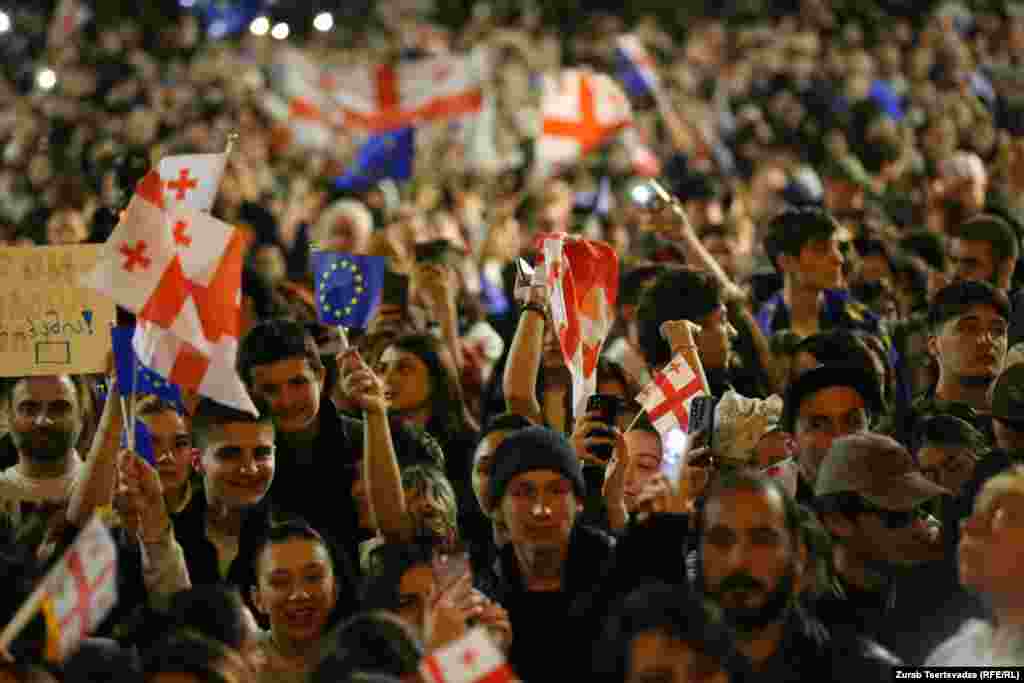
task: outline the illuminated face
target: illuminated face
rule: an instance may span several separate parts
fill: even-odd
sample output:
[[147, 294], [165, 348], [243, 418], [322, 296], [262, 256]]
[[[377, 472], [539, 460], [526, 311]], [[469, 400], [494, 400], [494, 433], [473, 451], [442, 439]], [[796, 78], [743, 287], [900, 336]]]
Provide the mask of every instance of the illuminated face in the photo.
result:
[[571, 482], [561, 474], [548, 470], [535, 470], [522, 473], [512, 478], [508, 484], [501, 502], [502, 517], [508, 530], [509, 541], [514, 545], [567, 548], [570, 534], [579, 510], [579, 505]]
[[20, 454], [32, 460], [52, 462], [67, 456], [77, 441], [82, 428], [81, 414], [74, 385], [69, 377], [61, 375], [30, 377], [18, 381], [11, 392], [11, 407], [10, 426], [12, 441]]
[[996, 269], [996, 262], [991, 243], [983, 240], [967, 240], [959, 237], [955, 237], [950, 240], [948, 248], [949, 256], [949, 272], [954, 280], [978, 280], [995, 284]]
[[384, 382], [390, 410], [400, 413], [422, 409], [429, 403], [432, 388], [429, 369], [426, 363], [416, 354], [392, 346], [386, 349], [379, 358], [376, 370]]
[[640, 430], [630, 430], [624, 435], [630, 458], [630, 462], [625, 481], [625, 503], [628, 510], [632, 511], [635, 506], [635, 500], [642, 490], [645, 484], [661, 471], [661, 466], [663, 457], [661, 440], [658, 434]]
[[845, 386], [834, 386], [824, 388], [808, 396], [801, 402], [796, 422], [796, 437], [798, 449], [798, 459], [802, 475], [807, 483], [813, 485], [816, 480], [819, 467], [835, 439], [849, 434], [865, 431], [870, 427], [864, 399], [854, 388]]
[[273, 634], [291, 643], [306, 643], [320, 639], [337, 599], [337, 589], [330, 555], [322, 542], [313, 539], [296, 538], [268, 544], [258, 559], [258, 590], [254, 592], [254, 602], [261, 613], [268, 617]]
[[295, 357], [252, 367], [253, 393], [261, 397], [269, 404], [277, 429], [286, 433], [300, 432], [310, 428], [318, 416], [323, 385], [324, 373], [322, 369], [318, 372], [311, 367], [304, 357]]
[[398, 590], [399, 596], [399, 601], [396, 612], [405, 622], [414, 627], [421, 636], [424, 632], [425, 620], [431, 597], [435, 590], [435, 577], [432, 567], [428, 565], [416, 565], [405, 571], [401, 577]]
[[994, 378], [1001, 372], [1008, 346], [1008, 322], [994, 307], [987, 304], [980, 304], [971, 307], [962, 315], [943, 324], [939, 334], [928, 338], [928, 348], [939, 364], [941, 376], [948, 380], [967, 377]]
[[795, 274], [798, 284], [807, 288], [821, 290], [841, 287], [843, 282], [843, 269], [844, 260], [841, 250], [841, 240], [837, 234], [830, 238], [809, 241], [803, 246], [796, 260], [784, 255], [779, 259], [785, 266], [787, 271]]
[[990, 496], [983, 491], [979, 497], [972, 515], [962, 523], [961, 536], [959, 547], [959, 570], [961, 585], [997, 599], [999, 605], [1013, 599], [1013, 604], [1019, 601], [1020, 589], [1019, 571], [1024, 562], [1024, 495], [1014, 492]]
[[192, 458], [193, 452], [191, 435], [186, 428], [183, 417], [173, 410], [166, 410], [158, 413], [141, 416], [150, 432], [154, 453], [162, 487], [165, 492], [176, 490], [185, 485], [192, 470]]
[[266, 423], [236, 422], [219, 425], [211, 429], [210, 438], [202, 452], [200, 463], [204, 475], [206, 492], [209, 500], [233, 509], [255, 505], [263, 499], [271, 485], [275, 470], [274, 427]]

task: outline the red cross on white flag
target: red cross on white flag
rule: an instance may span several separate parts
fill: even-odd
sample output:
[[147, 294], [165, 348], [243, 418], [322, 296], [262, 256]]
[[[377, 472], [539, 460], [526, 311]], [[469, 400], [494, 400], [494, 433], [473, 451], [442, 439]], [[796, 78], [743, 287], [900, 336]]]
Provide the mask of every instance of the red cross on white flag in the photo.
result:
[[653, 424], [660, 434], [664, 435], [676, 428], [686, 432], [689, 424], [689, 405], [694, 397], [705, 393], [701, 377], [680, 353], [668, 365], [656, 374], [651, 382], [641, 390], [636, 399], [642, 406]]
[[543, 169], [574, 162], [608, 142], [612, 137], [632, 124], [632, 111], [628, 100], [618, 85], [607, 75], [579, 69], [567, 69], [556, 77], [545, 77], [541, 105], [543, 131], [537, 143], [537, 160]]
[[515, 676], [501, 652], [487, 634], [485, 629], [477, 627], [471, 630], [463, 638], [444, 647], [422, 660], [420, 666], [420, 673], [428, 683], [505, 683], [515, 680]]
[[158, 173], [151, 171], [139, 184], [124, 217], [112, 233], [94, 268], [81, 279], [82, 285], [97, 290], [136, 315], [139, 323], [133, 344], [142, 362], [181, 386], [250, 413], [257, 412], [234, 369], [241, 324], [241, 277], [247, 241], [245, 233], [184, 202], [165, 207], [165, 187]]
[[158, 170], [163, 183], [163, 194], [165, 205], [171, 208], [181, 203], [198, 211], [209, 211], [213, 205], [224, 171], [227, 159], [227, 153], [176, 155], [161, 159]]

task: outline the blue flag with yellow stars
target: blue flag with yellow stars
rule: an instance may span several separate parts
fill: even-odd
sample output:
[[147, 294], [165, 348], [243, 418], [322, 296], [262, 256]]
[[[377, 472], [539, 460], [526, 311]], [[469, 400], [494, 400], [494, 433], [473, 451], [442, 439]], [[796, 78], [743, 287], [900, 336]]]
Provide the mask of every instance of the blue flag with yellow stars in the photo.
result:
[[344, 192], [363, 192], [384, 179], [405, 180], [411, 178], [415, 149], [413, 127], [407, 127], [375, 135], [369, 138], [357, 152], [354, 164], [343, 175], [336, 178], [333, 183], [336, 190]]
[[123, 396], [129, 396], [134, 393], [154, 395], [171, 403], [181, 412], [184, 410], [180, 388], [176, 384], [172, 383], [155, 371], [143, 364], [136, 354], [132, 345], [132, 340], [135, 330], [135, 326], [117, 326], [110, 330], [119, 390]]
[[[148, 427], [144, 421], [136, 417], [134, 431], [134, 449], [136, 453], [150, 464], [156, 467], [156, 456], [151, 433]], [[121, 448], [128, 448], [130, 444], [128, 437], [129, 428], [126, 424], [122, 431]]]
[[318, 317], [321, 323], [329, 325], [339, 325], [352, 328], [365, 328], [379, 302], [383, 287], [386, 259], [380, 256], [354, 255], [339, 252], [317, 251], [312, 253], [312, 263], [315, 280], [315, 299]]

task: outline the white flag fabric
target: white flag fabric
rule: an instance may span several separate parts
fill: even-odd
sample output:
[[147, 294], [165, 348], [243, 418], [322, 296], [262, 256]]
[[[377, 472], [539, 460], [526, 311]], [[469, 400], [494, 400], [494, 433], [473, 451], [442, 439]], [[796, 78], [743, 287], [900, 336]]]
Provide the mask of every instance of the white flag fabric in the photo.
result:
[[81, 641], [92, 633], [114, 606], [117, 600], [117, 550], [110, 532], [99, 517], [95, 516], [80, 532], [75, 540], [44, 580], [41, 589], [45, 594], [42, 605], [48, 636], [47, 658], [55, 661], [61, 661], [76, 650]]
[[227, 160], [226, 153], [178, 155], [163, 158], [159, 164], [158, 169], [164, 188], [164, 204], [169, 208], [182, 204], [197, 211], [209, 211], [215, 200]]
[[655, 375], [653, 380], [640, 391], [635, 400], [640, 403], [655, 427], [663, 437], [677, 427], [685, 434], [688, 430], [689, 422], [689, 406], [693, 398], [705, 394], [701, 378], [682, 355], [678, 354], [669, 364]]
[[419, 667], [421, 675], [430, 683], [505, 683], [516, 679], [503, 655], [487, 634], [485, 629], [479, 627], [471, 630], [462, 638], [438, 650], [423, 659]]
[[542, 168], [553, 168], [563, 164], [573, 163], [604, 144], [620, 131], [632, 125], [632, 111], [629, 101], [618, 85], [607, 75], [580, 69], [566, 69], [556, 77], [545, 76], [541, 103], [542, 133], [537, 142], [537, 160]]

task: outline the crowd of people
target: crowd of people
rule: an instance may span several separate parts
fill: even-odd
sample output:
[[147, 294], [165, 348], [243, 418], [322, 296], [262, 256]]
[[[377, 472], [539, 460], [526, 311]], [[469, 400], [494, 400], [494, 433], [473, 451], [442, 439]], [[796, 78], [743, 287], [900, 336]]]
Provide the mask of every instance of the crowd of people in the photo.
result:
[[[115, 375], [14, 376], [4, 381], [0, 473], [0, 575], [6, 579], [0, 623], [7, 623], [82, 527], [99, 517], [117, 544], [117, 605], [75, 652], [60, 662], [50, 654], [53, 626], [40, 613], [0, 656], [0, 681], [416, 681], [424, 659], [482, 628], [522, 681], [880, 680], [898, 665], [1024, 666], [1024, 378], [1021, 241], [1024, 231], [1024, 101], [1015, 93], [1024, 59], [1024, 15], [1007, 6], [857, 7], [804, 0], [744, 17], [690, 17], [684, 30], [657, 20], [592, 12], [561, 34], [539, 9], [477, 11], [456, 27], [433, 23], [411, 10], [382, 11], [361, 30], [316, 34], [292, 48], [332, 67], [486, 48], [493, 58], [485, 99], [493, 109], [493, 152], [486, 161], [470, 151], [465, 120], [419, 125], [413, 178], [340, 191], [333, 182], [352, 162], [362, 134], [337, 126], [330, 145], [310, 150], [262, 106], [279, 40], [253, 34], [209, 41], [187, 11], [157, 32], [133, 22], [84, 28], [47, 48], [57, 87], [25, 92], [15, 79], [0, 78], [0, 236], [7, 247], [104, 242], [141, 176], [168, 154], [219, 151], [237, 134], [212, 214], [249, 231], [237, 372], [259, 410], [258, 417], [189, 392], [180, 405], [152, 395], [127, 397], [153, 439], [155, 465], [122, 447], [126, 423]], [[656, 154], [677, 207], [639, 203], [628, 147], [616, 142], [547, 178], [533, 173], [531, 145], [538, 133], [540, 77], [570, 64], [614, 74], [616, 37], [634, 33], [654, 57], [663, 93], [633, 100], [635, 132]], [[597, 392], [618, 416], [575, 407], [573, 381], [551, 310], [552, 287], [527, 275], [541, 235], [560, 232], [613, 245], [620, 267], [616, 320], [597, 364]], [[384, 289], [373, 319], [341, 346], [337, 329], [318, 323], [309, 258], [311, 247], [387, 257]], [[638, 394], [677, 356], [694, 367], [717, 406], [680, 444], [639, 404]]]

